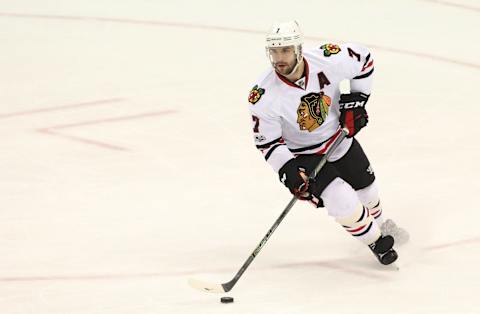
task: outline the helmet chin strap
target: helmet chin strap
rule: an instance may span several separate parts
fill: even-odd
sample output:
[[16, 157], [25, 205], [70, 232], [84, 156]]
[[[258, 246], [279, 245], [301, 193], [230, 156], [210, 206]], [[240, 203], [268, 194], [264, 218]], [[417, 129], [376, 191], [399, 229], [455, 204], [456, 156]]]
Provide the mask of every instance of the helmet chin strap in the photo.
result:
[[293, 71], [289, 71], [291, 72], [283, 76], [287, 76], [290, 75], [295, 72], [298, 68], [300, 64], [301, 63], [297, 60], [296, 59], [296, 63], [292, 70]]
[[296, 62], [296, 64], [292, 70], [288, 75], [290, 75], [295, 72], [298, 68], [300, 64], [303, 59], [303, 54], [302, 47], [300, 44], [299, 46], [295, 46]]

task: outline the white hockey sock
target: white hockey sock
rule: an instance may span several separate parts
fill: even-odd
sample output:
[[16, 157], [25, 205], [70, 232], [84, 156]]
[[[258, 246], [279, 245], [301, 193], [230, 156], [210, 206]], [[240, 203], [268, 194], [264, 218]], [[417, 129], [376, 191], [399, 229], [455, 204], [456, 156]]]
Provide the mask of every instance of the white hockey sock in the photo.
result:
[[372, 216], [373, 216], [379, 225], [382, 225], [384, 222], [384, 218], [382, 214], [382, 207], [380, 203], [378, 189], [375, 181], [370, 185], [363, 189], [356, 191], [359, 199], [363, 206], [367, 208]]
[[359, 202], [357, 195], [351, 186], [342, 179], [341, 178], [337, 178], [329, 184], [322, 193], [321, 196], [327, 209], [329, 215], [335, 218], [335, 220], [343, 226], [347, 232], [367, 245], [376, 241], [380, 235], [380, 229], [377, 223], [367, 208], [363, 207]]
[[378, 203], [372, 208], [368, 208], [368, 209], [370, 213], [375, 219], [380, 226], [384, 223], [384, 217], [382, 214], [382, 208], [379, 200]]

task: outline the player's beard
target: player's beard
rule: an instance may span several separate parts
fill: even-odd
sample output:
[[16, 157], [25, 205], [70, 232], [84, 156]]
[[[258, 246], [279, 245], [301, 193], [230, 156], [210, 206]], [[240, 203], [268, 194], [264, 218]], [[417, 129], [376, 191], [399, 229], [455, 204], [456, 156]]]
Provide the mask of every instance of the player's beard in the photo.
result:
[[296, 59], [294, 63], [290, 65], [285, 63], [282, 63], [282, 65], [287, 65], [280, 68], [278, 65], [275, 65], [275, 69], [277, 72], [278, 73], [284, 76], [290, 75], [294, 69], [296, 65], [297, 62]]

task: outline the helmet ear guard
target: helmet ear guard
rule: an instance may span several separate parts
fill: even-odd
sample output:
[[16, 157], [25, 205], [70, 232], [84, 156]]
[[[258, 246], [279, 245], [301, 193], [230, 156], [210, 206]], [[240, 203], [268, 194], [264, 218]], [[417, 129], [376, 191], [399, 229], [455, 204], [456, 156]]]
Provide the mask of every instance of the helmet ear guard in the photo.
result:
[[298, 22], [294, 21], [290, 21], [288, 22], [276, 23], [272, 25], [270, 30], [266, 36], [266, 51], [267, 55], [273, 67], [274, 65], [269, 49], [274, 48], [290, 46], [294, 46], [296, 59], [296, 65], [291, 73], [295, 71], [303, 58], [302, 47], [304, 40], [303, 34], [299, 26]]

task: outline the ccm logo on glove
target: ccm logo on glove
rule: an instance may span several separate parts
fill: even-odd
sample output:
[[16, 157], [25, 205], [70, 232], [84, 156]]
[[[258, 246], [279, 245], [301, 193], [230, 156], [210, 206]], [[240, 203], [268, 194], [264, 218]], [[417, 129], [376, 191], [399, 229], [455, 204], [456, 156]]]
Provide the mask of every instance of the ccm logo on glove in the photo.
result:
[[341, 126], [346, 128], [350, 131], [347, 137], [352, 137], [358, 133], [360, 129], [366, 126], [368, 122], [368, 115], [365, 109], [365, 106], [368, 100], [369, 95], [358, 92], [347, 94], [341, 94], [339, 102], [340, 114], [340, 122]]

